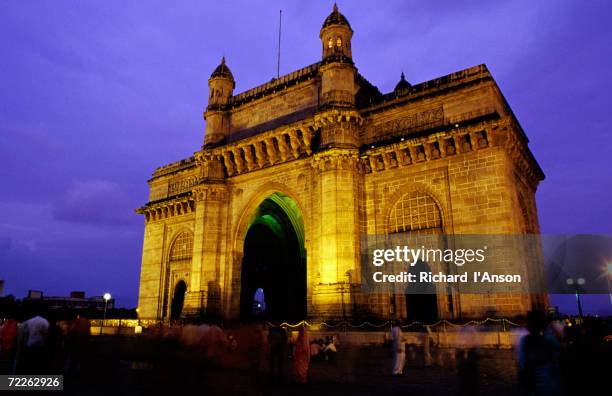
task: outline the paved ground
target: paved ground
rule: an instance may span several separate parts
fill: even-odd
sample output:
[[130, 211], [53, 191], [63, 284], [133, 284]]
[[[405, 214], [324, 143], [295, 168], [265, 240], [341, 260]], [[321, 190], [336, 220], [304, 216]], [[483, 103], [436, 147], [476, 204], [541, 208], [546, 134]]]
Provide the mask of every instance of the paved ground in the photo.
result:
[[[441, 366], [424, 367], [422, 352], [417, 351], [409, 358], [405, 376], [396, 377], [390, 376], [391, 351], [381, 346], [363, 347], [345, 347], [341, 349], [335, 361], [320, 361], [311, 363], [308, 386], [291, 383], [291, 359], [285, 361], [285, 380], [281, 383], [273, 383], [268, 380], [265, 369], [259, 376], [251, 371], [238, 353], [226, 358], [222, 363], [226, 368], [201, 367], [187, 357], [167, 356], [157, 360], [152, 365], [149, 359], [140, 360], [134, 353], [129, 354], [133, 360], [116, 359], [119, 355], [125, 358], [125, 349], [107, 343], [92, 355], [91, 371], [98, 374], [76, 377], [66, 377], [65, 386], [68, 393], [77, 395], [86, 394], [139, 395], [192, 393], [194, 389], [202, 391], [195, 394], [212, 395], [346, 395], [446, 395], [461, 394], [460, 377], [447, 349], [442, 351]], [[478, 360], [477, 386], [479, 394], [500, 396], [517, 394], [516, 383], [516, 363], [513, 352], [509, 350], [480, 350]], [[470, 390], [469, 395], [476, 395]]]

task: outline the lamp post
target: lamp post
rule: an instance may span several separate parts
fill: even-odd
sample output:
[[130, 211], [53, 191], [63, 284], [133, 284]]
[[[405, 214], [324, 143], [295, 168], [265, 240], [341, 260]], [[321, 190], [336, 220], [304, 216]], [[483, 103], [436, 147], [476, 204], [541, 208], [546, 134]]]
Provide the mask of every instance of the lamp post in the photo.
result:
[[581, 304], [580, 295], [580, 291], [579, 287], [585, 284], [585, 282], [584, 278], [579, 278], [575, 280], [572, 278], [568, 278], [566, 281], [568, 285], [573, 286], [574, 286], [579, 315], [580, 318], [584, 317], [583, 316], [582, 308]]
[[105, 324], [107, 309], [108, 302], [111, 298], [111, 294], [107, 292], [103, 296], [104, 302], [105, 300], [103, 319], [102, 325], [100, 328], [100, 335], [102, 335], [102, 331]]

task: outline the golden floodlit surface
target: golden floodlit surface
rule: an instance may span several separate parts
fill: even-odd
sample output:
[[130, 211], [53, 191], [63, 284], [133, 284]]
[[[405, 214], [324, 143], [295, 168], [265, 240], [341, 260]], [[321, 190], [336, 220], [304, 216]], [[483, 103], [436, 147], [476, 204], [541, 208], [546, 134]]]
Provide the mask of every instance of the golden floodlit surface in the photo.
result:
[[[411, 318], [410, 294], [367, 294], [360, 292], [360, 235], [402, 232], [453, 234], [507, 234], [540, 233], [534, 194], [544, 175], [528, 148], [527, 137], [485, 65], [479, 65], [413, 86], [402, 76], [394, 92], [382, 93], [357, 70], [351, 54], [352, 27], [336, 9], [320, 29], [322, 60], [239, 94], [234, 94], [235, 81], [225, 58], [209, 77], [209, 99], [204, 114], [206, 129], [203, 146], [190, 157], [158, 168], [151, 177], [149, 202], [137, 210], [145, 219], [138, 316], [147, 319], [170, 319], [205, 313], [232, 319], [242, 318], [249, 311], [257, 288], [262, 287], [271, 310], [282, 316], [289, 312], [281, 300], [302, 293], [303, 306], [294, 308], [296, 315], [311, 318]], [[493, 294], [460, 294], [450, 292], [442, 285], [430, 302], [431, 318], [481, 317], [492, 311], [501, 316], [517, 316], [545, 303], [544, 296], [517, 293]], [[486, 268], [492, 273], [523, 273], [520, 262], [513, 262], [514, 268]], [[268, 266], [260, 263], [276, 252], [283, 257]], [[270, 277], [282, 272], [283, 276], [268, 284], [258, 273]], [[288, 290], [276, 284], [288, 278]]]

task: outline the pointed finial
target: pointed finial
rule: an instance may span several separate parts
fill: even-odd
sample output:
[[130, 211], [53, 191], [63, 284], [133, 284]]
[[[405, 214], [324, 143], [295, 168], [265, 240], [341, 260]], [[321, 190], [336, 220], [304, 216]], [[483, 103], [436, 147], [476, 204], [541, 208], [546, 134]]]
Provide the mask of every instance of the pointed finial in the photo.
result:
[[405, 76], [403, 71], [402, 70], [401, 76], [401, 80], [405, 80]]
[[221, 63], [223, 65], [225, 65], [225, 56], [222, 56]]
[[333, 11], [334, 12], [338, 12], [338, 7], [336, 2], [334, 2]]

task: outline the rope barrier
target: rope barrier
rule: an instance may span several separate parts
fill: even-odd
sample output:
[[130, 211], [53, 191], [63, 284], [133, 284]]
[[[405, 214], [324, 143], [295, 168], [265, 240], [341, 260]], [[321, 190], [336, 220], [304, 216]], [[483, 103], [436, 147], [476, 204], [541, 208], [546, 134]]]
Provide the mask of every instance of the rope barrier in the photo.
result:
[[[453, 328], [461, 328], [469, 326], [479, 326], [484, 325], [490, 322], [504, 325], [504, 330], [506, 325], [517, 327], [522, 327], [522, 326], [505, 318], [490, 318], [488, 317], [482, 320], [471, 320], [465, 323], [453, 323], [445, 319], [439, 320], [436, 322], [428, 324], [421, 321], [415, 321], [400, 327], [408, 329], [414, 326], [420, 326], [428, 328], [434, 328], [440, 325], [447, 325]], [[279, 325], [282, 327], [296, 328], [304, 325], [310, 327], [318, 327], [335, 328], [345, 326], [352, 328], [362, 328], [368, 326], [372, 328], [380, 328], [390, 326], [393, 321], [387, 321], [377, 324], [367, 321], [365, 321], [359, 324], [353, 324], [347, 321], [343, 321], [331, 324], [325, 322], [311, 323], [304, 320], [294, 324], [283, 322]], [[265, 322], [269, 325], [273, 325], [271, 322]]]
[[[471, 320], [465, 323], [453, 323], [445, 319], [439, 320], [433, 323], [427, 323], [420, 321], [416, 321], [400, 326], [404, 329], [408, 329], [415, 326], [421, 326], [430, 329], [435, 328], [441, 325], [448, 326], [452, 328], [461, 328], [469, 326], [479, 326], [493, 323], [501, 325], [506, 332], [507, 327], [524, 327], [506, 318], [492, 318], [488, 317], [482, 320]], [[392, 321], [388, 320], [381, 323], [373, 323], [369, 321], [365, 321], [359, 324], [354, 324], [345, 320], [335, 323], [328, 323], [324, 322], [316, 323], [311, 323], [305, 320], [294, 324], [287, 322], [281, 322], [280, 327], [296, 328], [304, 325], [308, 327], [324, 327], [332, 329], [344, 326], [355, 329], [367, 327], [372, 328], [381, 328], [391, 326]], [[137, 325], [148, 327], [154, 326], [160, 322], [149, 320], [125, 319], [108, 319], [104, 322], [105, 326], [118, 327], [133, 327]], [[93, 326], [101, 324], [102, 320], [92, 320]], [[271, 327], [272, 323], [266, 322]]]

